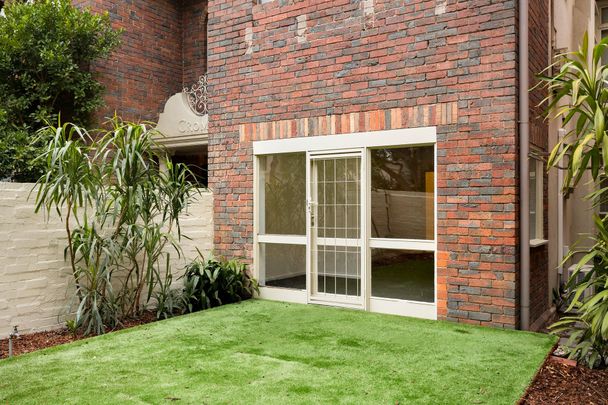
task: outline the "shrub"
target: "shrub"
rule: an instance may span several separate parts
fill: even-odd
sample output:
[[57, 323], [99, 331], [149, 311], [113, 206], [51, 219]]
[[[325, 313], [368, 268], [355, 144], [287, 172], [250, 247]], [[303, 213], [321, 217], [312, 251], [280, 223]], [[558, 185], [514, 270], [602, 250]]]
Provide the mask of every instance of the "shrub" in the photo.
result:
[[91, 124], [92, 114], [102, 103], [102, 86], [92, 75], [89, 68], [93, 63], [108, 56], [119, 44], [120, 32], [112, 29], [108, 14], [98, 15], [74, 7], [69, 0], [38, 0], [34, 2], [10, 1], [4, 8], [5, 17], [0, 17], [0, 147], [0, 179], [9, 179], [15, 181], [35, 181], [44, 171], [42, 163], [31, 160], [42, 152], [43, 144], [30, 145], [36, 131], [45, 126], [47, 122], [57, 122], [59, 114], [65, 120], [85, 126]]
[[[568, 343], [565, 348], [571, 358], [578, 359], [592, 368], [608, 365], [608, 217], [594, 216], [595, 224], [598, 231], [596, 236], [592, 238], [594, 243], [592, 247], [583, 251], [573, 250], [565, 260], [569, 260], [576, 253], [585, 253], [576, 266], [574, 275], [566, 285], [567, 296], [572, 300], [566, 312], [575, 311], [574, 315], [564, 316], [552, 326], [554, 332], [568, 332], [570, 335]], [[581, 280], [577, 276], [584, 265], [591, 265], [592, 269]], [[590, 296], [583, 298], [583, 294], [590, 291], [594, 293]]]
[[252, 298], [255, 292], [259, 292], [257, 281], [249, 275], [246, 264], [234, 259], [228, 260], [212, 257], [206, 260], [201, 257], [188, 265], [183, 276], [184, 281], [183, 300], [184, 309], [188, 312], [193, 312]]
[[36, 211], [56, 211], [64, 220], [68, 241], [66, 249], [76, 287], [75, 298], [77, 303], [76, 322], [85, 328], [85, 333], [103, 333], [107, 327], [113, 327], [124, 318], [140, 314], [153, 296], [162, 305], [158, 316], [169, 316], [165, 308], [168, 304], [171, 280], [169, 247], [178, 255], [182, 253], [179, 244], [181, 236], [179, 216], [188, 206], [196, 191], [195, 185], [189, 181], [191, 174], [185, 165], [172, 163], [153, 138], [155, 132], [142, 125], [122, 122], [115, 117], [110, 131], [92, 136], [84, 129], [73, 124], [65, 124], [57, 128], [50, 127], [42, 131], [42, 137], [52, 137], [40, 159], [44, 162], [45, 174], [39, 181], [36, 199]]
[[[607, 132], [608, 90], [606, 83], [608, 76], [608, 66], [602, 65], [601, 59], [608, 46], [608, 37], [601, 40], [593, 49], [589, 50], [587, 34], [577, 52], [561, 55], [555, 66], [559, 66], [559, 71], [554, 76], [540, 76], [549, 91], [549, 111], [554, 110], [556, 118], [562, 118], [562, 126], [572, 128], [554, 148], [549, 156], [548, 166], [560, 169], [563, 164], [565, 168], [563, 188], [567, 193], [578, 184], [585, 174], [589, 173], [595, 182], [608, 176], [608, 136]], [[566, 316], [552, 326], [555, 332], [569, 332], [571, 336], [567, 348], [571, 358], [575, 358], [591, 367], [608, 364], [608, 218], [596, 217], [594, 219], [596, 231], [592, 248], [583, 251], [571, 250], [565, 261], [571, 260], [575, 255], [583, 254], [566, 286], [567, 298], [572, 300], [567, 311], [573, 311], [573, 315]], [[602, 188], [587, 197], [597, 204], [608, 199], [608, 188]], [[578, 276], [581, 268], [590, 263], [592, 268], [581, 281]], [[584, 290], [593, 292], [589, 295], [583, 295]]]

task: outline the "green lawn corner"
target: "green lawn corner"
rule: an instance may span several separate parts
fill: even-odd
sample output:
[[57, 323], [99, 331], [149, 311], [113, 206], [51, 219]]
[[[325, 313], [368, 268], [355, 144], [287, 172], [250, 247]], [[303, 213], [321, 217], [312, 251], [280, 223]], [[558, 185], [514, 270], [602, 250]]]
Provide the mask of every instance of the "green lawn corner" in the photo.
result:
[[373, 404], [512, 404], [518, 400], [555, 341], [546, 335], [467, 326], [453, 323], [428, 321], [342, 309], [254, 300], [155, 323], [14, 358], [0, 361], [0, 404], [102, 404], [111, 403], [244, 404]]

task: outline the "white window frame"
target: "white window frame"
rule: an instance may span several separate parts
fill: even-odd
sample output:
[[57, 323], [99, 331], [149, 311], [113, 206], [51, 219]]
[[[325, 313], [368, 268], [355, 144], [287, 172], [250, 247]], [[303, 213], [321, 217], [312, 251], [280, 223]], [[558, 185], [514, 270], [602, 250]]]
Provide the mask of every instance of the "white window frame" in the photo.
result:
[[[255, 276], [258, 277], [263, 258], [260, 253], [260, 243], [307, 245], [307, 281], [309, 276], [310, 257], [309, 234], [310, 228], [307, 223], [306, 236], [298, 235], [267, 235], [259, 234], [259, 226], [261, 218], [261, 191], [259, 156], [286, 153], [316, 153], [341, 152], [345, 150], [361, 150], [367, 180], [371, 172], [371, 149], [387, 147], [434, 146], [434, 240], [424, 240], [371, 238], [371, 218], [368, 207], [371, 207], [371, 189], [368, 184], [362, 196], [363, 211], [367, 213], [365, 224], [362, 228], [365, 252], [364, 275], [365, 279], [364, 285], [371, 286], [371, 248], [379, 248], [429, 252], [434, 254], [434, 301], [429, 303], [371, 296], [370, 288], [363, 292], [363, 310], [432, 319], [437, 319], [437, 169], [437, 142], [436, 127], [413, 128], [335, 135], [295, 138], [253, 142], [254, 164], [254, 246], [253, 255]], [[261, 298], [300, 303], [310, 303], [309, 290], [296, 290], [266, 286], [260, 288]], [[307, 282], [307, 289], [311, 285]]]
[[533, 155], [529, 155], [529, 164], [531, 169], [533, 164], [535, 167], [536, 176], [535, 181], [535, 192], [536, 197], [535, 202], [535, 207], [529, 206], [530, 210], [534, 209], [535, 215], [535, 226], [536, 234], [534, 235], [530, 234], [530, 247], [537, 247], [548, 243], [544, 235], [544, 164], [543, 160]]
[[608, 1], [604, 0], [600, 1], [596, 1], [596, 20], [595, 25], [596, 29], [595, 36], [596, 43], [602, 39], [601, 34], [601, 30], [608, 30], [608, 23], [602, 24], [601, 20], [602, 14], [602, 9], [608, 9]]
[[[596, 9], [595, 18], [595, 27], [594, 44], [598, 43], [602, 40], [602, 36], [601, 31], [608, 31], [608, 23], [602, 24], [601, 20], [602, 16], [602, 10], [608, 10], [608, 0], [595, 1], [595, 11]], [[607, 59], [606, 53], [604, 53], [601, 60]]]

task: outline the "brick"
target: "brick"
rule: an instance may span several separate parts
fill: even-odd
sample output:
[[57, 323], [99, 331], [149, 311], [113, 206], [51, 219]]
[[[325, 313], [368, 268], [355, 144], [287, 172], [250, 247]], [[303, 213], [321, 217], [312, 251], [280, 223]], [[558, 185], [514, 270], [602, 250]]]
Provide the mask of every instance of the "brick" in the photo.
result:
[[[518, 213], [517, 70], [517, 13], [515, 2], [495, 2], [489, 7], [479, 7], [475, 1], [445, 2], [445, 9], [436, 14], [436, 2], [414, 0], [406, 13], [402, 2], [373, 2], [373, 11], [365, 12], [358, 2], [319, 2], [286, 0], [263, 5], [233, 0], [208, 2], [208, 36], [198, 27], [206, 2], [185, 1], [181, 12], [175, 1], [155, 0], [153, 8], [133, 3], [137, 23], [120, 9], [113, 22], [126, 28], [128, 43], [135, 43], [132, 55], [124, 48], [107, 64], [97, 69], [108, 87], [107, 110], [127, 111], [127, 116], [154, 120], [165, 99], [208, 69], [211, 89], [209, 157], [210, 185], [214, 192], [214, 244], [217, 254], [252, 259], [253, 225], [253, 170], [252, 141], [260, 140], [426, 126], [437, 126], [438, 280], [438, 312], [441, 319], [517, 327], [515, 316], [491, 317], [514, 308], [518, 290]], [[536, 318], [548, 307], [547, 247], [532, 251], [532, 319]], [[538, 88], [530, 93], [532, 144], [546, 151], [547, 129], [541, 117], [543, 93]], [[530, 28], [534, 38], [548, 39], [548, 0], [532, 2]], [[546, 65], [549, 40], [535, 40], [530, 42], [531, 71], [540, 72]], [[453, 303], [481, 304], [478, 310], [462, 311], [452, 309]], [[83, 0], [101, 10], [109, 0]], [[203, 54], [209, 55], [207, 63], [200, 62]], [[244, 33], [251, 32], [249, 45]]]

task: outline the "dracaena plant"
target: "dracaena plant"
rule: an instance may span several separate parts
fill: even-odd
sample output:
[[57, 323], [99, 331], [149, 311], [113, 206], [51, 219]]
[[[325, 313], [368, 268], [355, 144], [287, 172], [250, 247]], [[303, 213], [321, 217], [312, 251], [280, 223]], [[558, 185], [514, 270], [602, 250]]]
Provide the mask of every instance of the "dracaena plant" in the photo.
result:
[[[72, 123], [42, 130], [41, 136], [51, 138], [43, 155], [39, 159], [45, 163], [46, 173], [38, 180], [36, 211], [56, 212], [64, 221], [67, 238], [66, 257], [70, 264], [75, 285], [76, 321], [88, 333], [102, 333], [109, 327], [114, 327], [125, 318], [140, 314], [152, 297], [165, 309], [171, 300], [165, 295], [171, 293], [170, 252], [180, 256], [180, 217], [197, 191], [196, 185], [189, 180], [192, 176], [185, 165], [172, 163], [154, 140], [154, 131], [142, 124], [125, 123], [115, 117], [110, 123], [112, 130], [91, 134]], [[158, 315], [169, 316], [170, 312], [164, 309]]]
[[[591, 49], [586, 33], [578, 51], [558, 56], [555, 64], [549, 67], [547, 71], [558, 70], [555, 74], [540, 75], [541, 82], [548, 90], [549, 114], [562, 119], [562, 125], [567, 131], [565, 135], [552, 150], [548, 159], [548, 166], [565, 171], [563, 187], [567, 192], [578, 185], [585, 175], [589, 174], [595, 183], [608, 176], [608, 135], [606, 131], [608, 108], [608, 66], [602, 64], [602, 55], [608, 50], [608, 36]], [[590, 249], [572, 249], [565, 262], [580, 257], [573, 273], [567, 283], [566, 290], [570, 303], [567, 311], [572, 313], [552, 326], [555, 332], [566, 332], [570, 334], [570, 340], [566, 348], [571, 358], [575, 358], [592, 367], [605, 366], [608, 362], [608, 219], [594, 216], [596, 236], [592, 237], [593, 245]], [[597, 205], [608, 197], [608, 188], [601, 188], [587, 197]], [[583, 278], [580, 273], [584, 266], [591, 267]]]

